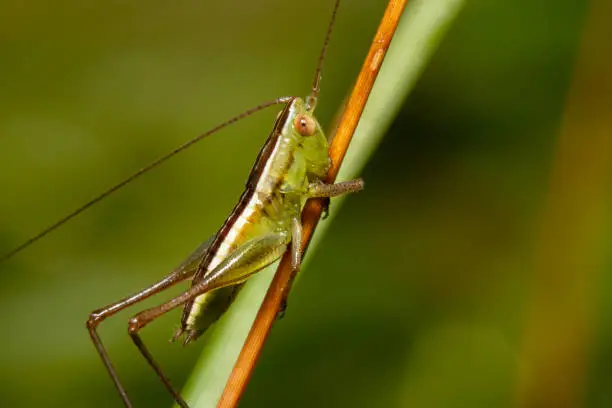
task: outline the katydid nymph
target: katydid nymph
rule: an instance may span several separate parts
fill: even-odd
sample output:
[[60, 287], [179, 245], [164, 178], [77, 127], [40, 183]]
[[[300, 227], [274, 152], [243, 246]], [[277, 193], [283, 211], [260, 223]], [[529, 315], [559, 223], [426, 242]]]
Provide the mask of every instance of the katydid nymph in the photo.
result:
[[98, 335], [97, 328], [102, 321], [122, 310], [183, 281], [191, 280], [191, 288], [167, 302], [139, 313], [129, 320], [128, 332], [138, 349], [155, 371], [176, 402], [183, 407], [189, 406], [172, 385], [141, 340], [140, 330], [158, 317], [180, 306], [184, 307], [179, 330], [173, 335], [173, 340], [180, 340], [185, 344], [193, 342], [224, 314], [247, 279], [280, 258], [286, 250], [290, 251], [293, 274], [299, 270], [302, 260], [301, 238], [302, 230], [300, 214], [307, 199], [317, 197], [326, 199], [363, 189], [362, 179], [329, 184], [323, 182], [331, 163], [328, 151], [328, 141], [313, 113], [317, 104], [322, 66], [339, 4], [336, 0], [316, 70], [311, 93], [304, 99], [297, 97], [281, 97], [252, 108], [187, 142], [101, 194], [16, 248], [0, 259], [6, 260], [125, 185], [207, 136], [253, 113], [274, 105], [284, 105], [277, 118], [269, 137], [260, 151], [246, 183], [246, 187], [238, 202], [217, 233], [198, 247], [183, 263], [162, 279], [143, 290], [91, 313], [86, 324], [90, 336], [126, 407], [132, 404]]

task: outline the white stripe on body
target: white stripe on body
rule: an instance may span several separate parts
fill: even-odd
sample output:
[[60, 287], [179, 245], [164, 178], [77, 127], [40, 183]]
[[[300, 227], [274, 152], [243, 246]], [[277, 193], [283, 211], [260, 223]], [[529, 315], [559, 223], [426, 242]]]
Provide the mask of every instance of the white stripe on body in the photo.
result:
[[[249, 223], [249, 218], [262, 207], [262, 203], [259, 192], [269, 195], [268, 181], [268, 176], [271, 170], [273, 161], [280, 147], [286, 141], [284, 137], [280, 136], [277, 141], [273, 150], [259, 178], [255, 189], [244, 210], [237, 218], [229, 232], [219, 246], [217, 251], [208, 268], [209, 272], [218, 266], [231, 252], [233, 247], [241, 236], [242, 231]], [[208, 293], [195, 297], [186, 325], [191, 326], [195, 325], [197, 317], [200, 315], [205, 304]]]

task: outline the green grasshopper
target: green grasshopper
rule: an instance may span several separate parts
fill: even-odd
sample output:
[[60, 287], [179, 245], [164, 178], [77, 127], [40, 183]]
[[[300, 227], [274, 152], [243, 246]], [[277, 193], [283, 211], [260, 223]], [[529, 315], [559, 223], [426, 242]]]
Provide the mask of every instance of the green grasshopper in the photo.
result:
[[185, 345], [195, 340], [220, 318], [229, 307], [243, 284], [248, 278], [280, 258], [288, 248], [291, 252], [291, 262], [294, 275], [299, 270], [302, 260], [301, 243], [302, 227], [300, 219], [301, 212], [307, 199], [317, 197], [326, 199], [362, 189], [364, 182], [360, 179], [332, 184], [322, 182], [331, 165], [327, 139], [313, 113], [317, 103], [322, 65], [339, 4], [336, 0], [316, 72], [311, 94], [305, 100], [298, 97], [281, 97], [248, 110], [195, 138], [140, 170], [27, 241], [0, 259], [4, 260], [25, 248], [115, 191], [205, 137], [234, 122], [272, 105], [285, 104], [278, 116], [271, 133], [258, 155], [247, 181], [245, 190], [229, 216], [216, 234], [197, 248], [182, 264], [161, 280], [139, 292], [92, 312], [86, 324], [91, 338], [126, 407], [132, 404], [97, 333], [97, 327], [104, 320], [122, 310], [187, 279], [191, 279], [190, 289], [167, 302], [139, 313], [129, 320], [128, 331], [135, 344], [179, 405], [184, 408], [189, 406], [171, 384], [142, 341], [139, 332], [147, 324], [171, 310], [184, 305], [180, 327], [171, 340], [181, 339]]

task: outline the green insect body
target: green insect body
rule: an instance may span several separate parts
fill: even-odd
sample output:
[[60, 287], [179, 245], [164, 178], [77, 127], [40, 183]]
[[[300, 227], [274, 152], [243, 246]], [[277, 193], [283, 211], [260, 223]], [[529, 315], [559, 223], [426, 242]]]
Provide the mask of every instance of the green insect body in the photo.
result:
[[191, 343], [226, 312], [245, 280], [281, 257], [290, 245], [293, 274], [299, 270], [302, 258], [301, 247], [302, 227], [300, 217], [306, 199], [314, 197], [331, 197], [363, 189], [362, 179], [330, 184], [322, 182], [330, 167], [327, 141], [321, 127], [313, 115], [316, 99], [311, 96], [309, 104], [297, 97], [282, 99], [287, 104], [278, 116], [274, 128], [260, 152], [247, 181], [245, 190], [230, 215], [213, 238], [199, 246], [185, 261], [168, 276], [141, 292], [92, 313], [88, 322], [90, 334], [126, 405], [131, 404], [108, 358], [95, 329], [101, 320], [116, 312], [184, 279], [192, 278], [191, 289], [159, 306], [139, 313], [129, 321], [128, 330], [136, 345], [181, 407], [189, 407], [170, 384], [140, 338], [140, 330], [161, 315], [185, 304], [180, 327], [172, 339], [184, 338], [184, 344]]
[[176, 336], [187, 332], [186, 342], [193, 340], [219, 318], [231, 303], [239, 285], [251, 275], [279, 258], [284, 252], [297, 228], [301, 211], [310, 191], [309, 186], [320, 181], [326, 174], [330, 164], [327, 140], [318, 122], [301, 98], [293, 98], [280, 113], [269, 137], [261, 151], [246, 184], [246, 188], [238, 203], [207, 249], [193, 279], [194, 284], [200, 282], [209, 275], [229, 256], [236, 265], [218, 280], [228, 286], [200, 296], [185, 306], [180, 329]]

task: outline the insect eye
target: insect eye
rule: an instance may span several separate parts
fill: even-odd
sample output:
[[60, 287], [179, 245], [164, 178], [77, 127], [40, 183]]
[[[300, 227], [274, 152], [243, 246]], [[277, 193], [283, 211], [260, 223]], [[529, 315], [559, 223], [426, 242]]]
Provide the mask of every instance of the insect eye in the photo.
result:
[[303, 136], [311, 136], [315, 133], [316, 129], [316, 124], [314, 120], [310, 117], [305, 115], [298, 115], [294, 120], [294, 126], [297, 131]]

